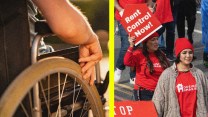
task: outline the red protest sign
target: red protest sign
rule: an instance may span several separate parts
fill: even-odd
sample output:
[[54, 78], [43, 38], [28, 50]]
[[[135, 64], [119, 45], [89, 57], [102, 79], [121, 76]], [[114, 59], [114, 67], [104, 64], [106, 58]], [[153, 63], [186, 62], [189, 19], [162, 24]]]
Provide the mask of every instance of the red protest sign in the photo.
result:
[[158, 117], [153, 103], [152, 101], [122, 101], [118, 102], [115, 102], [114, 105], [114, 117], [122, 117], [126, 116], [131, 117]]
[[135, 46], [144, 40], [160, 28], [162, 27], [160, 23], [157, 19], [151, 12], [148, 8], [146, 4], [130, 4], [126, 6], [124, 12], [121, 22], [124, 28], [127, 32], [129, 34], [136, 37], [136, 39]]

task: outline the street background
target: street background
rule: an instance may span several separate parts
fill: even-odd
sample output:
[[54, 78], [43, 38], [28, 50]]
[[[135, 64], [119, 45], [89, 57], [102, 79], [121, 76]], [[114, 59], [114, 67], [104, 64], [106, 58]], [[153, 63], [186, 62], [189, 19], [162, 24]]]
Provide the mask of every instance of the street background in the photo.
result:
[[[203, 45], [201, 43], [201, 38], [202, 34], [201, 27], [201, 14], [198, 10], [197, 13], [196, 18], [196, 22], [195, 29], [193, 34], [194, 46], [194, 55], [198, 58], [192, 62], [194, 66], [200, 69], [204, 72], [207, 77], [208, 75], [208, 68], [205, 68], [203, 65]], [[129, 83], [130, 76], [129, 75], [129, 67], [128, 67], [122, 72], [121, 81], [120, 79], [119, 83], [115, 83], [114, 89], [115, 91], [115, 97], [114, 95], [115, 101], [129, 100], [131, 100], [133, 99], [132, 96], [133, 85]], [[115, 32], [115, 58], [114, 60], [116, 65], [116, 62], [118, 55], [120, 47], [120, 38]], [[175, 28], [175, 41], [178, 37], [177, 34], [177, 30]], [[164, 34], [164, 39], [165, 37], [165, 32]], [[117, 24], [116, 21], [115, 24]], [[187, 27], [186, 28], [187, 30]]]

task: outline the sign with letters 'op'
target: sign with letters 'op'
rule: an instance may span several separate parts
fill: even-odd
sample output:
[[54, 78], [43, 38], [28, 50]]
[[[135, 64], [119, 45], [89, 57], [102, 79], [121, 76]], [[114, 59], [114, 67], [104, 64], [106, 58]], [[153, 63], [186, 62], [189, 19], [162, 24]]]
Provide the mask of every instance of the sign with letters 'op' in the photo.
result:
[[162, 27], [162, 26], [155, 16], [154, 16], [148, 8], [146, 4], [130, 4], [125, 7], [123, 16], [121, 22], [122, 25], [129, 35], [137, 37], [136, 38], [135, 45], [137, 45], [148, 37]]
[[158, 117], [154, 105], [152, 101], [122, 101], [118, 102], [118, 101], [114, 103], [114, 117]]

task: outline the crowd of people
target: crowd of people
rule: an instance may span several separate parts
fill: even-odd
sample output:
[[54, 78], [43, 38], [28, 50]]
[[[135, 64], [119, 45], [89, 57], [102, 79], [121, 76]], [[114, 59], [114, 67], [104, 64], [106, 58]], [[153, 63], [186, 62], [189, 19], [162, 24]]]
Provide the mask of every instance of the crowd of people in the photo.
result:
[[[114, 73], [114, 82], [119, 82], [123, 70], [128, 66], [133, 69], [129, 72], [135, 76], [130, 75], [130, 81], [134, 80], [133, 96], [136, 101], [141, 100], [152, 100], [154, 104], [159, 117], [208, 117], [208, 77], [199, 69], [192, 64], [193, 60], [198, 59], [194, 55], [194, 45], [195, 39], [193, 33], [196, 22], [196, 18], [197, 4], [195, 0], [149, 0], [145, 1], [141, 0], [115, 0], [115, 17], [118, 23], [118, 29], [121, 39], [121, 46], [118, 58], [116, 64], [116, 69]], [[148, 37], [137, 47], [135, 47], [135, 37], [128, 34], [120, 23], [126, 5], [131, 4], [139, 4], [142, 3], [146, 3], [150, 10], [163, 26], [163, 27]], [[203, 65], [208, 69], [208, 23], [206, 22], [208, 19], [208, 0], [201, 0], [200, 9], [201, 7], [202, 31], [202, 37], [201, 41], [204, 46], [203, 57]], [[164, 42], [157, 40], [163, 38], [163, 34], [166, 29], [166, 46]], [[185, 33], [185, 22], [187, 22], [187, 33]], [[175, 28], [177, 32], [177, 39], [175, 39]], [[153, 11], [151, 6], [157, 6]], [[122, 67], [118, 66], [119, 62]]]

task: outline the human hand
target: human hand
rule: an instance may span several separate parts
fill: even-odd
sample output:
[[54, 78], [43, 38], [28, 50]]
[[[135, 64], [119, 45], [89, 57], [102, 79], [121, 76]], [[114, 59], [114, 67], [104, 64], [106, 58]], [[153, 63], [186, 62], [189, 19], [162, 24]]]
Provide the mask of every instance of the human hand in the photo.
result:
[[156, 3], [152, 3], [152, 5], [147, 7], [149, 8], [149, 9], [153, 14], [156, 10], [157, 3], [156, 5]]
[[152, 12], [153, 14], [154, 10], [152, 7], [148, 7], [151, 12]]
[[122, 17], [124, 12], [124, 9], [120, 10], [122, 11], [119, 11], [120, 16]]
[[154, 13], [156, 10], [157, 4], [153, 2], [149, 3], [148, 2], [147, 6], [152, 13]]
[[130, 36], [129, 34], [128, 40], [130, 44], [130, 47], [133, 47], [134, 45], [135, 40], [136, 40], [135, 36]]
[[79, 60], [81, 68], [82, 74], [84, 79], [89, 79], [87, 78], [91, 79], [88, 81], [90, 81], [90, 85], [93, 85], [94, 83], [95, 78], [96, 80], [95, 71], [95, 64], [99, 62], [102, 58], [102, 51], [99, 43], [98, 38], [96, 34], [95, 34], [91, 36], [92, 43], [88, 44], [86, 44], [80, 45], [79, 50], [79, 58], [80, 56]]

